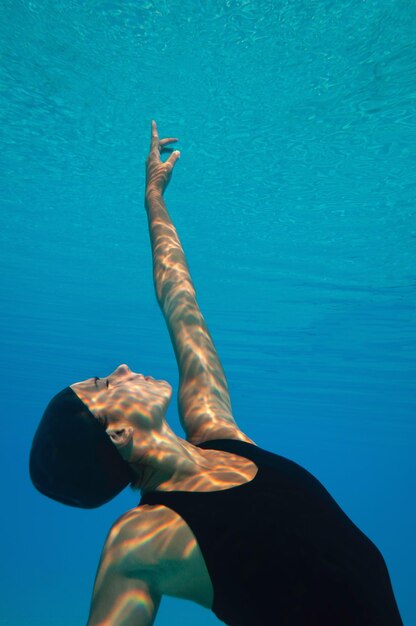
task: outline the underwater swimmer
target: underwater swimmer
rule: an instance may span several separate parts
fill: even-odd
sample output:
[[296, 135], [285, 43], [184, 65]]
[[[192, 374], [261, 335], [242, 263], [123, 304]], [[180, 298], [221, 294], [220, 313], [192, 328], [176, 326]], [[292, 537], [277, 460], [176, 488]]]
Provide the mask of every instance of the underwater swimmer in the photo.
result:
[[[298, 626], [393, 626], [402, 624], [383, 557], [373, 543], [353, 524], [318, 480], [296, 463], [258, 447], [238, 426], [233, 416], [226, 377], [198, 303], [184, 253], [162, 197], [180, 153], [169, 147], [177, 138], [159, 139], [156, 123], [152, 122], [150, 153], [146, 162], [145, 206], [149, 224], [156, 295], [169, 330], [180, 373], [178, 400], [179, 414], [187, 439], [178, 438], [164, 418], [173, 392], [170, 383], [134, 372], [124, 363], [105, 378], [94, 378], [72, 384], [52, 399], [45, 412], [33, 442], [30, 464], [31, 478], [38, 489], [50, 497], [74, 506], [89, 507], [101, 505], [130, 483], [142, 491], [140, 505], [121, 516], [111, 528], [102, 553], [95, 582], [88, 626], [148, 626], [153, 624], [163, 595], [191, 600], [213, 611], [221, 621], [234, 626], [254, 626], [268, 624]], [[163, 163], [160, 154], [169, 151], [172, 155]]]

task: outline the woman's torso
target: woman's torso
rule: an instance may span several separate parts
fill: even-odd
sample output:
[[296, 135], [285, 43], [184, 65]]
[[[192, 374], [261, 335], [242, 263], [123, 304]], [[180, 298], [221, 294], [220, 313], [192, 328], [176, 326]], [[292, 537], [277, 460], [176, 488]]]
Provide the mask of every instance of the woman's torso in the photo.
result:
[[[149, 551], [157, 555], [160, 560], [160, 572], [159, 585], [162, 594], [193, 601], [207, 608], [212, 608], [213, 598], [213, 585], [203, 556], [195, 536], [185, 520], [176, 512], [166, 506], [144, 504], [139, 508], [151, 515], [153, 528], [149, 533], [150, 538]], [[165, 485], [167, 491], [178, 491], [207, 493], [227, 490], [251, 482], [258, 472], [258, 468], [253, 461], [228, 452], [213, 450], [202, 450], [210, 465], [209, 470], [174, 485]], [[161, 536], [160, 528], [164, 529]], [[140, 523], [140, 514], [137, 521]]]
[[221, 453], [207, 453], [211, 461], [209, 470], [180, 484], [175, 484], [173, 490], [151, 492], [143, 496], [137, 512], [147, 518], [146, 544], [149, 551], [145, 559], [157, 563], [157, 580], [160, 593], [192, 600], [213, 610], [225, 623], [243, 626], [264, 622], [271, 610], [280, 624], [319, 626], [330, 625], [401, 625], [385, 562], [377, 548], [349, 519], [318, 480], [296, 463], [243, 441], [221, 440], [201, 444]]

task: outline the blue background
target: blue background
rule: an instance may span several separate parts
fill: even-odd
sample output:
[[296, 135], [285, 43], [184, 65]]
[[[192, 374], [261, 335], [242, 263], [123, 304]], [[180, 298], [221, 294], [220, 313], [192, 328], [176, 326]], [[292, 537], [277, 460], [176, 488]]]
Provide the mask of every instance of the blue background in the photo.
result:
[[[237, 424], [258, 444], [297, 461], [315, 474], [385, 555], [405, 625], [416, 624], [413, 596], [415, 575], [415, 303], [415, 46], [416, 6], [403, 0], [280, 0], [196, 0], [96, 1], [4, 0], [1, 18], [1, 283], [2, 511], [0, 530], [2, 539], [0, 625], [67, 626], [86, 623], [97, 562], [108, 530], [117, 516], [136, 504], [139, 496], [127, 490], [104, 508], [88, 512], [68, 508], [40, 496], [30, 484], [27, 467], [31, 439], [45, 405], [60, 388], [93, 375], [106, 376], [120, 363], [178, 386], [176, 364], [166, 328], [154, 296], [147, 222], [143, 207], [144, 163], [148, 151], [151, 119], [156, 119], [161, 136], [177, 136], [182, 154], [165, 197], [185, 249], [200, 304], [226, 371]], [[162, 603], [156, 626], [218, 623], [215, 617], [195, 604], [166, 598]], [[167, 417], [181, 436], [174, 398]]]

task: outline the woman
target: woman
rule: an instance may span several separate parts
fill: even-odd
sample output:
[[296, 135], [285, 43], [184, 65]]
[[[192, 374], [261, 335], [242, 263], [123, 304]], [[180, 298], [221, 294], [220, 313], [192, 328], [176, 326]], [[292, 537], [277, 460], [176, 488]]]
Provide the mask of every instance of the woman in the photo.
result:
[[155, 292], [168, 326], [180, 371], [179, 412], [187, 440], [177, 437], [164, 419], [173, 390], [168, 382], [133, 372], [124, 364], [103, 380], [97, 377], [71, 385], [51, 400], [35, 436], [31, 456], [31, 476], [36, 487], [51, 497], [76, 506], [97, 506], [112, 497], [129, 482], [142, 491], [141, 505], [124, 514], [113, 526], [106, 541], [96, 577], [88, 626], [147, 626], [154, 623], [161, 597], [165, 594], [194, 601], [213, 610], [224, 623], [240, 626], [274, 624], [313, 626], [396, 625], [402, 624], [383, 557], [369, 539], [351, 522], [320, 483], [311, 474], [293, 462], [259, 448], [234, 422], [225, 374], [197, 303], [197, 299], [182, 248], [162, 197], [180, 153], [175, 150], [164, 164], [159, 153], [170, 150], [175, 138], [159, 139], [156, 124], [152, 122], [151, 148], [146, 164], [145, 205], [148, 217], [153, 256]]

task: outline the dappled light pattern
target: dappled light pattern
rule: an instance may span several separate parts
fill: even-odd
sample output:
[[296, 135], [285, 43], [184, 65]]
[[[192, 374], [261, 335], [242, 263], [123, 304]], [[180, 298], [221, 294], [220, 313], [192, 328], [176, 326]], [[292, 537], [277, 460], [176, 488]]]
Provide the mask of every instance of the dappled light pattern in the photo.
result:
[[141, 415], [141, 426], [150, 428], [153, 420], [152, 416], [161, 414], [165, 406], [169, 402], [171, 394], [171, 387], [166, 381], [156, 380], [151, 377], [131, 371], [129, 366], [122, 364], [115, 371], [106, 378], [94, 378], [71, 385], [71, 387], [97, 418], [105, 418], [110, 410], [112, 419], [120, 421], [130, 417]]
[[145, 206], [147, 212], [153, 259], [153, 274], [157, 299], [166, 320], [178, 364], [180, 375], [178, 406], [181, 423], [188, 436], [189, 440], [196, 443], [205, 439], [215, 430], [217, 436], [232, 436], [244, 439], [244, 434], [235, 435], [236, 426], [232, 413], [230, 397], [226, 377], [207, 326], [197, 303], [195, 290], [182, 246], [163, 199], [163, 192], [170, 180], [173, 168], [178, 157], [176, 150], [166, 162], [161, 161], [159, 153], [172, 150], [167, 145], [176, 142], [176, 138], [159, 139], [156, 123], [152, 121], [150, 149], [146, 164], [146, 183]]
[[[177, 489], [197, 491], [209, 491], [222, 490], [252, 479], [256, 469], [250, 461], [234, 455], [231, 464], [229, 458], [217, 451], [204, 451], [177, 437], [163, 418], [171, 395], [170, 385], [164, 381], [158, 381], [133, 372], [127, 365], [121, 364], [108, 378], [98, 379], [94, 378], [73, 384], [72, 388], [99, 421], [103, 421], [106, 431], [124, 459], [133, 467], [137, 475], [136, 486], [147, 491], [157, 488], [162, 491]], [[237, 429], [234, 427], [233, 436], [237, 439]]]
[[[171, 391], [169, 383], [135, 373], [124, 363], [106, 378], [99, 379], [95, 377], [71, 386], [98, 420], [103, 422], [107, 432], [123, 457], [134, 469], [137, 475], [137, 485], [144, 493], [153, 492], [168, 493], [177, 491], [193, 493], [220, 492], [252, 481], [259, 469], [252, 461], [241, 456], [217, 450], [205, 450], [175, 436], [164, 418]], [[193, 601], [209, 609], [213, 602], [213, 588], [209, 572], [200, 548], [191, 529], [182, 517], [167, 506], [149, 506], [145, 504], [121, 517], [112, 527], [104, 548], [95, 583], [89, 626], [131, 623], [152, 624], [162, 594]]]
[[155, 610], [157, 606], [149, 592], [147, 585], [137, 580], [136, 586], [139, 587], [135, 590], [125, 591], [118, 597], [116, 602], [104, 619], [94, 623], [103, 626], [117, 624], [124, 624], [132, 617], [139, 620], [144, 618], [146, 624], [151, 623], [155, 614]]
[[153, 248], [154, 276], [157, 298], [166, 320], [180, 371], [180, 381], [178, 399], [179, 413], [182, 425], [192, 441], [197, 442], [206, 438], [207, 433], [221, 425], [224, 437], [234, 431], [235, 425], [226, 377], [209, 331], [198, 305], [194, 288], [187, 263], [175, 228], [168, 215], [162, 196], [156, 196], [148, 206], [149, 224]]
[[133, 617], [140, 623], [151, 624], [156, 612], [162, 595], [169, 595], [195, 601], [210, 609], [213, 597], [212, 587], [204, 561], [194, 536], [180, 516], [166, 507], [144, 505], [125, 514], [113, 525], [104, 547], [95, 582], [89, 625], [121, 624]]

